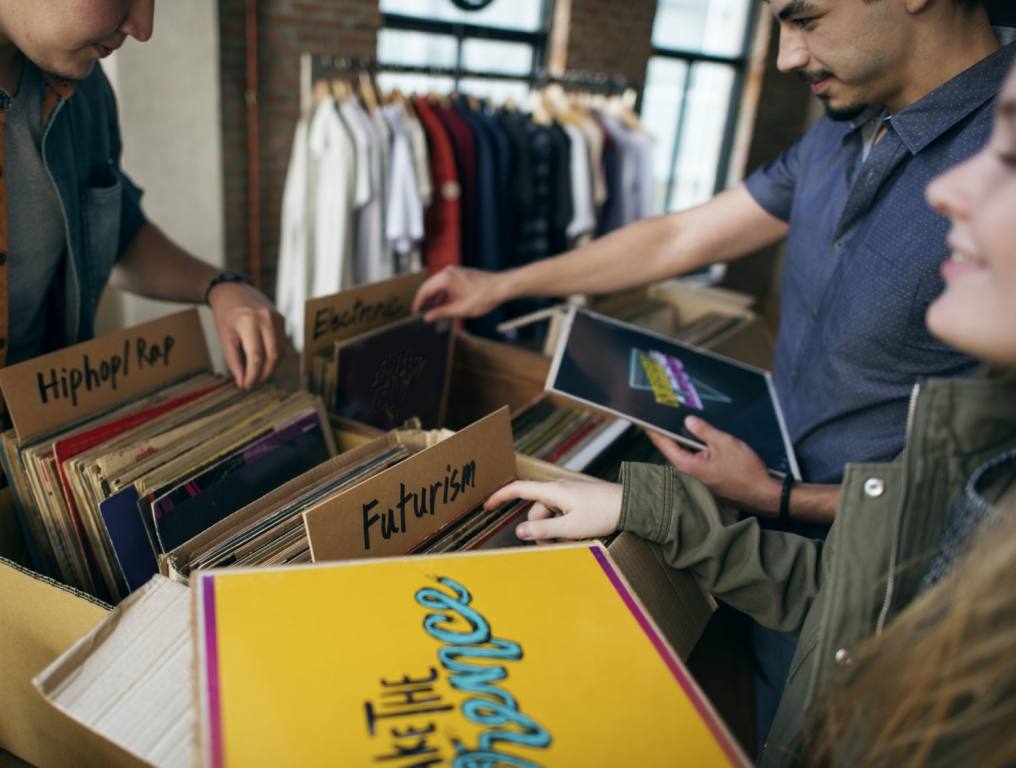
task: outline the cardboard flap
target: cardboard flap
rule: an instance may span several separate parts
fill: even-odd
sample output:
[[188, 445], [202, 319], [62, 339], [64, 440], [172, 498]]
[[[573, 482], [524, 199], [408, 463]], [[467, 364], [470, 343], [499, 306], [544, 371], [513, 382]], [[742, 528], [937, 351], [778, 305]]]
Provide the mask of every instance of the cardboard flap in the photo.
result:
[[305, 305], [304, 346], [301, 359], [301, 371], [304, 376], [309, 375], [313, 358], [319, 353], [330, 349], [334, 342], [353, 337], [410, 315], [412, 304], [418, 289], [427, 278], [426, 272], [416, 272], [391, 279], [358, 287], [320, 298], [307, 301]]
[[0, 386], [19, 440], [24, 441], [46, 434], [61, 426], [93, 416], [125, 400], [154, 390], [170, 382], [213, 367], [197, 310], [191, 309], [83, 343], [0, 370]]
[[304, 517], [314, 562], [406, 554], [439, 531], [443, 526], [478, 506], [496, 490], [516, 477], [515, 457], [508, 408], [502, 409], [399, 464], [305, 512]]
[[109, 616], [35, 677], [33, 683], [48, 703], [66, 719], [67, 726], [75, 722], [145, 764], [178, 768], [190, 767], [195, 762], [193, 693], [190, 689], [193, 646], [190, 641], [191, 594], [188, 588], [157, 576], [125, 600]]
[[89, 737], [83, 729], [66, 729], [64, 719], [52, 709], [33, 686], [31, 678], [51, 663], [104, 618], [108, 609], [93, 599], [0, 559], [0, 688], [3, 714], [0, 718], [0, 747], [35, 765], [121, 765], [113, 760], [85, 759]]

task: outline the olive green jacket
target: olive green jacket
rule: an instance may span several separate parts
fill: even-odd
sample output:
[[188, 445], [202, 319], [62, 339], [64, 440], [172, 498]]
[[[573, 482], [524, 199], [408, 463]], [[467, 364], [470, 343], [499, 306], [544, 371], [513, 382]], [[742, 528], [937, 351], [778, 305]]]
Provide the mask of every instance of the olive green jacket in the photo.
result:
[[725, 525], [715, 498], [702, 483], [667, 467], [626, 463], [620, 477], [625, 488], [620, 527], [659, 544], [670, 566], [695, 573], [704, 590], [773, 629], [799, 634], [798, 646], [780, 706], [759, 765], [792, 765], [807, 757], [794, 752], [835, 665], [849, 662], [851, 649], [878, 630], [913, 600], [948, 519], [953, 498], [979, 464], [1016, 445], [1016, 376], [1008, 375], [962, 380], [928, 380], [914, 390], [906, 449], [893, 464], [855, 464], [846, 468], [836, 520], [825, 543], [786, 533], [763, 530], [753, 518]]

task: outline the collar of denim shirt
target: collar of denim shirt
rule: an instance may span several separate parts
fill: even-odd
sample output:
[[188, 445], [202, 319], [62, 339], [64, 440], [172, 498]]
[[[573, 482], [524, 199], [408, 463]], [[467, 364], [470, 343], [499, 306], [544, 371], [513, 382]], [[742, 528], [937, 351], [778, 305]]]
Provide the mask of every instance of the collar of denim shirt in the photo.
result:
[[888, 115], [883, 107], [871, 109], [849, 123], [850, 127], [844, 134], [844, 141], [851, 139], [867, 122], [880, 115], [889, 124], [912, 156], [917, 154], [998, 94], [1016, 57], [1016, 41], [999, 49], [909, 106], [894, 115]]

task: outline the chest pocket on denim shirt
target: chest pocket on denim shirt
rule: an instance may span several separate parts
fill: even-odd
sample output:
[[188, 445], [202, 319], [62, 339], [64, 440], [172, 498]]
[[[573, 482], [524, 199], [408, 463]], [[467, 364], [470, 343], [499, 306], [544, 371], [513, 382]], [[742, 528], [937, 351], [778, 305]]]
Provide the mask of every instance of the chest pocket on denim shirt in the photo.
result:
[[87, 253], [83, 254], [91, 290], [101, 291], [108, 279], [118, 253], [122, 203], [122, 181], [114, 174], [110, 174], [110, 183], [105, 186], [94, 186], [86, 189], [84, 195], [85, 221], [85, 232]]
[[842, 276], [832, 301], [836, 311], [828, 314], [829, 328], [845, 356], [863, 367], [870, 367], [874, 361], [892, 365], [902, 343], [907, 339], [923, 333], [923, 318], [915, 309], [922, 282], [926, 280], [921, 264], [903, 262], [911, 256], [900, 252], [897, 257], [872, 248], [869, 242], [865, 242], [841, 264]]

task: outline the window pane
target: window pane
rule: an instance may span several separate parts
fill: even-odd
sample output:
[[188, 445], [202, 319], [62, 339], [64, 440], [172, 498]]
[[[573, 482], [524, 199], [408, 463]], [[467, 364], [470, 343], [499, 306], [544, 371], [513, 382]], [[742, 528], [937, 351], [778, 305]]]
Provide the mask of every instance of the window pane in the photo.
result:
[[487, 7], [481, 11], [470, 12], [459, 9], [449, 0], [381, 0], [380, 7], [382, 12], [432, 19], [527, 31], [536, 31], [542, 28], [542, 16], [543, 0], [495, 0]]
[[480, 98], [489, 98], [497, 105], [502, 105], [507, 99], [511, 98], [518, 104], [524, 104], [528, 98], [529, 86], [524, 82], [508, 80], [493, 80], [474, 78], [465, 78], [460, 81], [459, 89], [462, 93], [476, 96]]
[[378, 35], [377, 57], [379, 61], [392, 64], [434, 66], [452, 68], [456, 67], [457, 45], [455, 37], [418, 32], [390, 29], [379, 29]]
[[692, 66], [686, 116], [675, 171], [675, 181], [667, 210], [679, 210], [707, 201], [714, 193], [719, 159], [735, 75], [735, 69], [727, 64], [699, 63]]
[[672, 174], [677, 127], [683, 107], [682, 99], [685, 80], [688, 74], [688, 63], [679, 60], [656, 57], [649, 61], [641, 117], [644, 128], [655, 138], [653, 169], [656, 183], [656, 210], [663, 210], [667, 187]]
[[464, 40], [463, 49], [463, 66], [467, 70], [496, 73], [527, 75], [531, 72], [533, 58], [533, 47], [527, 44], [475, 39], [475, 38]]
[[407, 95], [412, 94], [423, 94], [431, 92], [442, 93], [450, 93], [454, 88], [454, 80], [450, 78], [415, 74], [391, 73], [379, 72], [376, 77], [376, 82], [379, 89], [383, 91], [390, 91], [397, 88]]
[[750, 4], [748, 0], [659, 0], [653, 31], [653, 43], [657, 47], [729, 56], [738, 56], [742, 54], [743, 42]]

